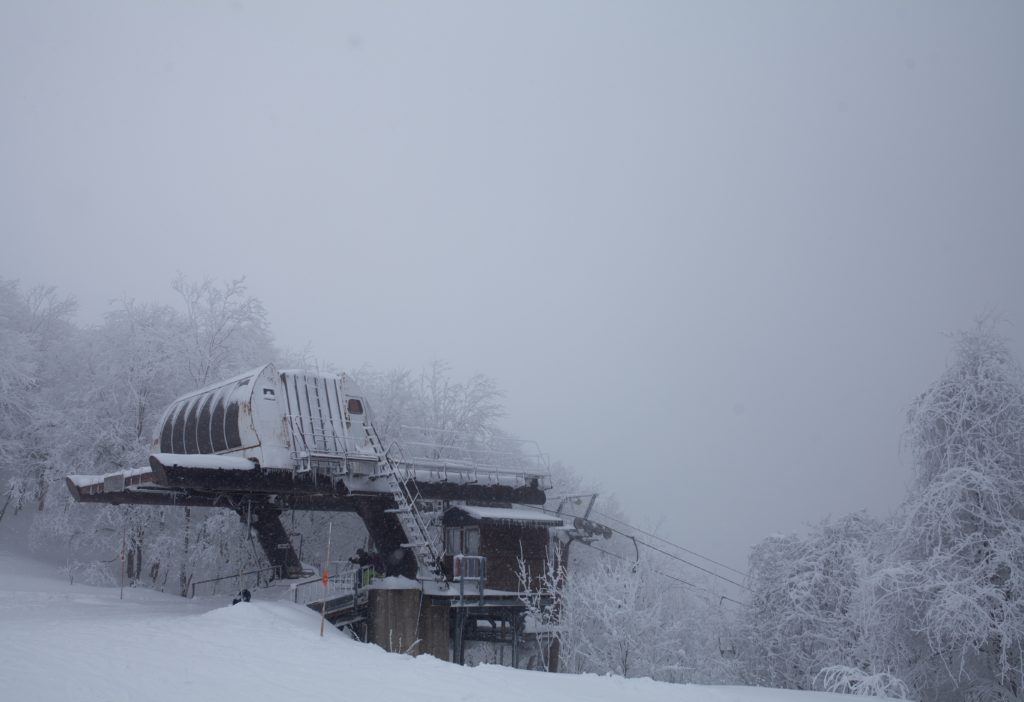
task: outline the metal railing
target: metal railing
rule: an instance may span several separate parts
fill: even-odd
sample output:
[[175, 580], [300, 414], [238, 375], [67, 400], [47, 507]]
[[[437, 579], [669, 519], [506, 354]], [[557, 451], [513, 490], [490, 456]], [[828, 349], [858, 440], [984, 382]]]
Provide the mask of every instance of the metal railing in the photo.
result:
[[461, 484], [500, 485], [528, 485], [534, 480], [541, 489], [547, 489], [552, 485], [548, 475], [498, 468], [484, 468], [431, 460], [430, 459], [403, 459], [395, 464], [397, 469], [405, 480], [414, 480], [422, 482], [449, 482]]
[[[197, 587], [212, 585], [210, 595], [216, 595], [220, 583], [232, 580], [236, 581], [232, 591], [238, 592], [249, 587], [255, 588], [266, 587], [274, 580], [280, 578], [280, 570], [277, 565], [264, 568], [197, 581], [190, 582], [187, 597], [192, 598], [196, 595]], [[250, 576], [254, 576], [250, 585], [245, 578]]]
[[[535, 482], [543, 489], [550, 487], [550, 472], [547, 458], [534, 443], [508, 439], [514, 446], [527, 445], [533, 447], [531, 451], [497, 449], [463, 444], [461, 432], [433, 430], [420, 427], [401, 426], [401, 439], [393, 440], [385, 453], [401, 479], [433, 482], [474, 483], [492, 485], [525, 485]], [[339, 418], [290, 414], [286, 416], [292, 440], [292, 457], [300, 471], [312, 471], [337, 477], [350, 469], [350, 462], [377, 463], [370, 475], [380, 477], [380, 457], [371, 441], [364, 436], [351, 434]], [[440, 435], [443, 440], [433, 442]]]
[[[360, 449], [366, 446], [366, 440], [362, 437], [349, 435], [342, 421], [337, 418], [317, 418], [306, 415], [287, 415], [291, 435], [295, 440], [295, 448], [306, 453], [359, 457], [364, 456], [370, 459], [375, 459], [375, 455], [363, 453]], [[317, 424], [321, 425], [318, 432]]]
[[379, 474], [390, 487], [396, 503], [395, 513], [411, 547], [417, 563], [417, 578], [421, 569], [424, 577], [431, 577], [439, 583], [446, 583], [441, 562], [443, 550], [438, 538], [430, 531], [417, 505], [420, 496], [417, 483], [410, 483], [399, 471], [396, 463], [389, 450], [384, 450], [375, 428], [370, 423], [367, 427], [367, 434], [380, 456], [378, 467]]
[[472, 467], [517, 473], [548, 474], [550, 470], [548, 457], [542, 453], [536, 442], [501, 436], [497, 445], [480, 445], [480, 436], [455, 430], [405, 425], [401, 425], [396, 440], [412, 457], [410, 461], [424, 460], [456, 467]]
[[458, 583], [460, 598], [464, 598], [469, 584], [471, 594], [475, 594], [482, 599], [484, 594], [486, 582], [486, 557], [458, 554], [453, 557], [453, 582]]
[[358, 601], [362, 591], [371, 583], [375, 572], [371, 565], [362, 567], [348, 568], [334, 575], [329, 577], [325, 588], [322, 577], [313, 578], [292, 584], [289, 589], [292, 601], [296, 603], [306, 605], [351, 595]]
[[390, 461], [396, 471], [403, 480], [413, 480], [421, 482], [449, 482], [461, 484], [506, 485], [527, 485], [534, 481], [543, 489], [550, 487], [550, 473], [545, 462], [539, 461], [528, 470], [529, 463], [507, 463], [495, 465], [480, 461], [474, 461], [466, 454], [462, 458], [448, 457], [434, 458], [418, 454], [439, 452], [410, 450], [413, 446], [422, 448], [434, 446], [428, 443], [392, 440], [385, 454], [385, 458]]

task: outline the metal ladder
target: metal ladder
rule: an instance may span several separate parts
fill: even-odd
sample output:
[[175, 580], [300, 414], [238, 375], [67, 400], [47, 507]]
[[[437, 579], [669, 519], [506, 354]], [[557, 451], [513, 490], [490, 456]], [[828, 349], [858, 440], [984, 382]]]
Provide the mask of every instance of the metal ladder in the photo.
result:
[[411, 493], [408, 483], [400, 474], [393, 460], [383, 448], [374, 427], [369, 422], [366, 426], [366, 434], [378, 458], [379, 478], [384, 480], [396, 502], [396, 508], [386, 511], [396, 515], [409, 541], [404, 547], [412, 550], [416, 558], [418, 569], [421, 573], [429, 573], [429, 578], [441, 584], [448, 584], [441, 565], [442, 559], [442, 551], [431, 537], [421, 514], [416, 505], [418, 494]]
[[[310, 435], [313, 441], [314, 451], [321, 453], [327, 453], [331, 451], [328, 447], [328, 432], [325, 422], [324, 411], [329, 405], [322, 396], [321, 384], [321, 378], [310, 374], [304, 374], [303, 382], [309, 413]], [[320, 426], [320, 432], [319, 437], [315, 428], [318, 422]], [[333, 436], [333, 426], [331, 432]]]
[[[294, 447], [302, 446], [305, 456], [296, 456], [299, 461], [298, 472], [311, 472], [315, 483], [320, 475], [329, 479], [334, 486], [346, 470], [344, 459], [339, 459], [345, 448], [345, 438], [338, 433], [342, 417], [335, 417], [331, 401], [331, 389], [325, 380], [317, 375], [306, 373], [296, 373], [289, 379], [297, 396], [295, 414], [288, 414], [289, 429]], [[335, 386], [335, 391], [340, 398], [340, 389]], [[313, 464], [319, 462], [317, 469], [313, 471]], [[305, 413], [302, 404], [303, 395], [305, 400]], [[341, 409], [339, 401], [337, 406], [339, 413]], [[288, 401], [290, 406], [291, 398], [289, 393]], [[328, 466], [321, 465], [326, 461]]]

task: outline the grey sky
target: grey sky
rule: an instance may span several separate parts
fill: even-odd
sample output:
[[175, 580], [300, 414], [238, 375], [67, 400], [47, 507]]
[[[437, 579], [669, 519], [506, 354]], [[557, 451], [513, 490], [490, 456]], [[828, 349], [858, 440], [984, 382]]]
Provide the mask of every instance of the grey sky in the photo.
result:
[[449, 360], [458, 376], [483, 371], [507, 390], [508, 427], [617, 494], [634, 520], [712, 556], [742, 564], [748, 545], [771, 532], [863, 508], [882, 515], [897, 504], [910, 471], [898, 447], [906, 406], [941, 373], [951, 348], [942, 333], [968, 327], [981, 312], [999, 312], [1019, 358], [1024, 358], [1024, 7], [1021, 3], [817, 2], [300, 3], [8, 2], [0, 4], [0, 276], [57, 285], [80, 300], [83, 321], [98, 320], [114, 297], [169, 301], [175, 272], [226, 279], [243, 276], [267, 306], [278, 342], [296, 348], [310, 341], [317, 356], [341, 367], [418, 368], [434, 358]]

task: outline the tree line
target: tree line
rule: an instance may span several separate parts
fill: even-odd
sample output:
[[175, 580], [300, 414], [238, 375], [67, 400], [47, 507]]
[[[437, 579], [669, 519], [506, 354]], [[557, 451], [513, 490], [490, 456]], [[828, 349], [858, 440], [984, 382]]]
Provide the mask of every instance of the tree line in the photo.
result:
[[[1024, 374], [992, 324], [982, 324], [956, 338], [956, 357], [944, 374], [909, 405], [906, 441], [915, 463], [915, 478], [898, 512], [883, 520], [859, 513], [811, 526], [806, 533], [767, 537], [751, 549], [746, 602], [728, 607], [711, 581], [670, 576], [674, 566], [656, 553], [634, 553], [632, 545], [574, 546], [565, 572], [550, 574], [563, 590], [558, 621], [551, 623], [561, 645], [562, 671], [645, 676], [673, 682], [742, 683], [935, 700], [1021, 700], [1024, 680]], [[172, 282], [178, 304], [162, 305], [120, 299], [97, 326], [75, 324], [75, 301], [46, 286], [25, 291], [12, 281], [0, 280], [0, 526], [16, 512], [33, 512], [29, 540], [41, 549], [58, 542], [68, 548], [68, 577], [111, 583], [122, 542], [127, 545], [127, 575], [135, 584], [184, 592], [191, 582], [263, 566], [263, 557], [246, 525], [228, 510], [73, 504], [62, 483], [68, 473], [99, 474], [146, 464], [156, 423], [164, 407], [184, 393], [271, 361], [282, 367], [309, 368], [310, 358], [276, 346], [261, 302], [249, 294], [244, 281], [193, 281], [181, 276]], [[443, 362], [433, 362], [418, 372], [364, 368], [350, 371], [369, 399], [380, 434], [440, 451], [482, 447], [495, 455], [515, 455], [521, 445], [501, 428], [504, 404], [497, 383], [483, 375], [458, 381]], [[319, 557], [328, 519], [348, 538], [340, 548], [354, 550], [366, 533], [354, 515], [289, 513], [285, 523], [310, 562]], [[557, 462], [552, 466], [553, 494], [592, 491], [585, 478]], [[604, 511], [619, 514], [612, 497], [599, 504]]]
[[906, 444], [914, 459], [914, 479], [896, 515], [882, 521], [860, 513], [815, 525], [806, 535], [771, 536], [754, 547], [750, 561], [751, 602], [743, 624], [747, 638], [746, 655], [751, 681], [779, 687], [834, 690], [944, 702], [958, 700], [1020, 701], [1024, 688], [1024, 373], [993, 325], [984, 321], [974, 330], [957, 335], [955, 359], [939, 379], [913, 401], [907, 414]]
[[[230, 510], [73, 504], [63, 482], [68, 474], [97, 475], [147, 465], [156, 425], [164, 409], [178, 396], [270, 362], [281, 368], [338, 370], [315, 362], [307, 353], [283, 350], [273, 341], [263, 304], [249, 293], [244, 281], [194, 281], [180, 276], [170, 284], [178, 300], [172, 306], [117, 299], [99, 325], [85, 326], [75, 324], [76, 301], [47, 286], [22, 291], [16, 282], [0, 280], [0, 523], [27, 509], [34, 515], [28, 537], [35, 547], [64, 546], [69, 553], [68, 577], [108, 582], [117, 571], [108, 561], [126, 544], [127, 577], [131, 583], [186, 591], [191, 582], [261, 567], [263, 557], [246, 525]], [[365, 367], [347, 371], [369, 398], [375, 423], [386, 445], [400, 439], [409, 454], [438, 458], [485, 455], [492, 461], [515, 461], [522, 453], [521, 443], [501, 429], [502, 397], [495, 381], [481, 374], [456, 380], [445, 362], [433, 361], [418, 372]], [[327, 521], [336, 521], [336, 553], [365, 544], [366, 532], [355, 515], [285, 513], [286, 527], [310, 564], [323, 552]]]

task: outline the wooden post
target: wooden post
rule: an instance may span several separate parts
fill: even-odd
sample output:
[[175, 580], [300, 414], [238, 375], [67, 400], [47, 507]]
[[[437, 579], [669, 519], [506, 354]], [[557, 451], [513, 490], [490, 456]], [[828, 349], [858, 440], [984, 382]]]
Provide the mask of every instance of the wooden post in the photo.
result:
[[519, 662], [519, 655], [518, 644], [521, 628], [521, 619], [520, 614], [516, 611], [512, 610], [509, 614], [511, 618], [512, 652], [512, 659], [511, 664], [513, 668], [518, 668]]
[[184, 509], [184, 547], [182, 567], [180, 573], [179, 581], [180, 587], [180, 593], [183, 598], [188, 596], [191, 577], [188, 573], [188, 568], [190, 545], [190, 507], [186, 505]]
[[121, 566], [120, 600], [123, 600], [123, 592], [125, 573], [125, 561], [126, 555], [125, 551], [126, 547], [126, 525], [123, 525], [122, 547], [120, 556]]
[[453, 608], [454, 612], [453, 660], [453, 662], [460, 665], [464, 665], [464, 639], [465, 611], [464, 607], [459, 606]]
[[323, 585], [322, 616], [320, 626], [320, 637], [324, 636], [324, 627], [326, 611], [327, 592], [327, 588], [329, 576], [330, 551], [332, 527], [332, 522], [329, 522], [329, 531], [324, 562], [322, 567], [323, 571], [322, 579]]

